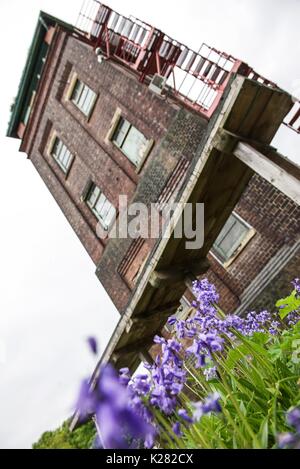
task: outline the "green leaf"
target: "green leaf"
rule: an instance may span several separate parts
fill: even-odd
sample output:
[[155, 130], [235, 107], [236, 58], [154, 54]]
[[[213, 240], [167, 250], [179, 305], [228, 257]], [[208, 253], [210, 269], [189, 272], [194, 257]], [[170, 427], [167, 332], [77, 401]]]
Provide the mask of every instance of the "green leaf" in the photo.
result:
[[289, 314], [294, 311], [295, 311], [299, 310], [300, 306], [300, 297], [297, 297], [297, 293], [295, 289], [288, 297], [281, 299], [276, 302], [276, 307], [280, 308], [279, 315], [281, 319], [283, 319]]
[[268, 421], [268, 417], [266, 417], [261, 423], [261, 424], [258, 436], [261, 443], [262, 448], [264, 449], [268, 448], [268, 436], [269, 428]]

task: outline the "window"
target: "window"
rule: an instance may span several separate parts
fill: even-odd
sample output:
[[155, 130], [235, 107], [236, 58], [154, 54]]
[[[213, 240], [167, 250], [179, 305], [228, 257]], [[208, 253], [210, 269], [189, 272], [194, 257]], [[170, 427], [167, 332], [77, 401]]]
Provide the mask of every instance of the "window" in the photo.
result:
[[69, 150], [63, 142], [57, 137], [56, 136], [52, 147], [51, 154], [64, 172], [67, 173], [69, 169], [73, 159], [73, 156]]
[[92, 184], [88, 193], [86, 201], [87, 204], [98, 219], [101, 223], [105, 229], [109, 229], [115, 219], [116, 213], [116, 209], [109, 201], [101, 191], [99, 187], [92, 183]]
[[214, 255], [223, 263], [225, 264], [231, 261], [241, 250], [254, 234], [255, 232], [253, 228], [252, 228], [238, 216], [233, 212], [228, 219], [219, 235], [214, 244], [211, 250]]
[[87, 116], [89, 116], [91, 112], [95, 102], [97, 96], [95, 92], [88, 87], [88, 86], [78, 79], [76, 79], [74, 87], [72, 91], [71, 97], [71, 101]]
[[114, 133], [112, 139], [116, 146], [120, 148], [123, 153], [127, 156], [130, 161], [136, 165], [136, 166], [140, 164], [144, 156], [149, 142], [143, 134], [132, 125], [128, 121], [122, 117], [119, 118], [118, 124]]
[[[180, 301], [180, 305], [178, 308], [172, 316], [173, 317], [174, 317], [178, 320], [185, 320], [194, 312], [193, 308], [187, 299], [183, 296]], [[167, 322], [165, 325], [165, 329], [170, 333], [174, 331], [174, 326], [170, 324]]]

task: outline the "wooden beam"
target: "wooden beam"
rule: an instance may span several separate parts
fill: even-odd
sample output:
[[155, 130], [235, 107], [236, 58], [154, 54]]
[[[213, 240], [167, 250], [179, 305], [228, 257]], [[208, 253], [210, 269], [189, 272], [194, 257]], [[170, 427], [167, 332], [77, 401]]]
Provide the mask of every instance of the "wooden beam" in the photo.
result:
[[175, 265], [171, 265], [168, 269], [154, 270], [149, 280], [151, 285], [155, 288], [159, 288], [176, 283], [185, 282], [186, 278], [188, 274], [192, 274], [195, 276], [204, 274], [209, 269], [210, 265], [209, 261], [205, 257], [191, 262], [186, 262], [185, 264]]
[[175, 301], [165, 304], [158, 308], [147, 310], [137, 315], [132, 318], [132, 323], [135, 324], [138, 322], [142, 321], [153, 320], [154, 317], [159, 316], [165, 316], [170, 314], [169, 311], [171, 310], [173, 311], [178, 305], [178, 301], [174, 302]]
[[282, 192], [292, 199], [296, 204], [300, 205], [300, 185], [298, 180], [294, 176], [290, 175], [287, 171], [268, 159], [265, 155], [248, 144], [243, 142], [239, 142], [233, 152], [236, 157]]
[[117, 360], [120, 356], [132, 353], [139, 352], [153, 345], [153, 339], [156, 334], [160, 332], [156, 330], [150, 335], [146, 337], [140, 338], [137, 340], [116, 348], [113, 354], [113, 355]]

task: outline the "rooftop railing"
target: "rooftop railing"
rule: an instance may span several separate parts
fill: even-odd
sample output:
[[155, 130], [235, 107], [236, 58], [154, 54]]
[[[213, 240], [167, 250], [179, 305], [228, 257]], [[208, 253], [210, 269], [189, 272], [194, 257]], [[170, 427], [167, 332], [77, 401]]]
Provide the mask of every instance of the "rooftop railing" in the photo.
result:
[[[113, 59], [131, 69], [135, 72], [141, 82], [149, 82], [156, 73], [165, 79], [166, 90], [187, 106], [199, 112], [209, 120], [219, 103], [226, 86], [232, 74], [237, 73], [271, 87], [277, 88], [276, 84], [255, 72], [252, 68], [243, 62], [226, 53], [211, 47], [203, 43], [197, 52], [168, 36], [156, 28], [136, 18], [123, 16], [97, 0], [84, 0], [78, 18], [76, 26], [90, 42], [105, 58]], [[292, 110], [286, 118], [284, 124], [300, 134], [300, 102], [296, 100]]]

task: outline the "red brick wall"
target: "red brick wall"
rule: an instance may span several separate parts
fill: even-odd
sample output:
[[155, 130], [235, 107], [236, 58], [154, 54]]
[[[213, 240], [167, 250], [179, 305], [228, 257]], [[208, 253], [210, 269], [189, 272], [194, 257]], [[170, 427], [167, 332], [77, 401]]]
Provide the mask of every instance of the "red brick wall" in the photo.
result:
[[[232, 263], [225, 269], [214, 256], [209, 257], [211, 267], [206, 276], [216, 285], [221, 296], [221, 305], [227, 312], [232, 311], [240, 304], [239, 298], [242, 293], [279, 249], [286, 244], [293, 245], [300, 233], [300, 207], [265, 180], [257, 175], [253, 175], [242, 197], [235, 208], [235, 212], [254, 228], [256, 232], [254, 236]], [[294, 265], [294, 276], [300, 275], [299, 266]], [[291, 271], [285, 282], [285, 288], [289, 288]]]
[[[132, 290], [118, 272], [119, 265], [130, 248], [131, 240], [111, 241], [107, 243], [96, 236], [96, 218], [80, 199], [89, 178], [99, 185], [110, 201], [116, 206], [119, 193], [127, 194], [130, 199], [147, 203], [156, 202], [181, 158], [191, 162], [207, 128], [201, 117], [178, 107], [151, 92], [128, 71], [109, 61], [99, 64], [92, 49], [61, 30], [57, 30], [51, 43], [49, 54], [34, 106], [34, 111], [24, 135], [22, 148], [28, 155], [97, 267], [97, 275], [120, 311], [124, 311]], [[232, 264], [226, 269], [210, 255], [211, 267], [207, 275], [217, 286], [221, 294], [223, 308], [228, 311], [238, 306], [240, 295], [256, 276], [262, 268], [284, 243], [292, 243], [299, 232], [300, 210], [286, 197], [258, 176], [253, 176], [235, 211], [256, 230], [256, 234]], [[105, 143], [105, 139], [117, 107], [127, 119], [149, 138], [154, 139], [154, 146], [139, 175], [129, 160], [111, 142]], [[99, 95], [92, 114], [89, 120], [70, 102], [65, 101], [64, 96], [74, 72]], [[52, 129], [56, 130], [75, 157], [71, 170], [66, 177], [51, 156], [47, 156], [47, 146]], [[133, 268], [145, 258], [146, 253], [144, 248], [134, 261]], [[154, 239], [147, 242], [148, 251], [154, 246]]]
[[[98, 185], [113, 204], [117, 206], [119, 188], [132, 199], [136, 186], [144, 170], [138, 175], [133, 165], [120, 151], [111, 144], [105, 144], [104, 140], [117, 107], [121, 108], [127, 118], [148, 137], [154, 139], [157, 146], [177, 111], [169, 104], [150, 92], [133, 77], [108, 62], [99, 65], [91, 48], [60, 31], [52, 43], [46, 69], [43, 75], [33, 114], [22, 146], [45, 182], [95, 263], [99, 262], [105, 243], [98, 239], [95, 232], [97, 220], [80, 198], [89, 177]], [[68, 88], [73, 71], [99, 95], [96, 104], [89, 121], [71, 102], [64, 101], [63, 92]], [[47, 146], [49, 142], [49, 128], [45, 136], [47, 123], [52, 125], [67, 146], [76, 157], [67, 178], [52, 157], [47, 155]], [[65, 73], [67, 68], [69, 73]]]
[[[97, 267], [97, 275], [120, 311], [124, 310], [131, 293], [131, 289], [125, 279], [117, 272], [118, 268], [130, 246], [131, 240], [111, 240], [107, 242], [97, 238], [96, 233], [97, 220], [80, 197], [90, 178], [99, 186], [109, 200], [117, 207], [119, 193], [128, 195], [129, 200], [140, 201], [148, 203], [156, 201], [181, 157], [191, 160], [208, 124], [198, 115], [187, 111], [153, 93], [134, 76], [123, 68], [108, 60], [99, 65], [96, 55], [91, 48], [59, 29], [52, 40], [45, 69], [39, 87], [33, 113], [26, 131], [22, 146], [27, 153]], [[121, 109], [123, 115], [149, 139], [154, 139], [154, 145], [139, 174], [134, 165], [110, 142], [106, 142], [106, 137], [117, 107]], [[89, 119], [84, 116], [72, 102], [66, 100], [65, 96], [74, 72], [98, 95], [93, 111]], [[53, 128], [75, 157], [68, 175], [64, 174], [47, 150]], [[131, 270], [137, 270], [147, 254], [145, 247], [132, 261]], [[155, 240], [148, 240], [146, 244], [148, 251], [152, 249]]]

